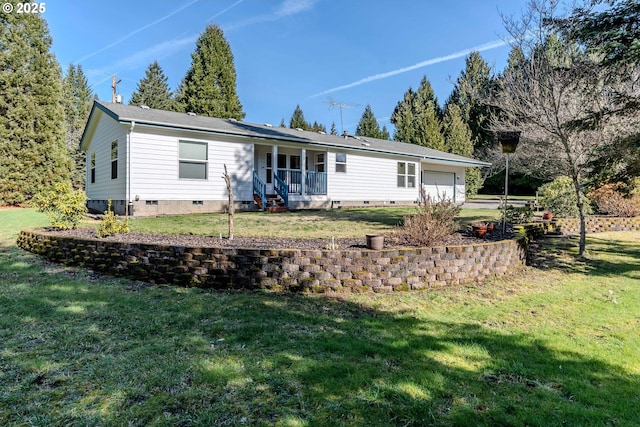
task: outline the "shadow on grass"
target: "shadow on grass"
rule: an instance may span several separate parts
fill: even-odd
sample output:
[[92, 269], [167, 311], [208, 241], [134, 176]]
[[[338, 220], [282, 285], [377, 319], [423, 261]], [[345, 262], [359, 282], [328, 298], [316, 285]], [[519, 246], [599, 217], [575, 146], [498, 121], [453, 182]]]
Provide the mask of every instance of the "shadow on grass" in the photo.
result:
[[[588, 274], [592, 276], [608, 276], [612, 274], [627, 275], [635, 272], [637, 274], [640, 270], [640, 250], [636, 243], [622, 240], [605, 239], [589, 234], [586, 245], [587, 251], [586, 257], [578, 257], [578, 251], [579, 241], [577, 237], [547, 238], [534, 242], [531, 246], [530, 258], [532, 266], [543, 269], [551, 269]], [[598, 257], [593, 257], [589, 253], [597, 253]]]
[[[276, 294], [209, 292], [188, 289], [135, 286], [132, 282], [91, 277], [89, 273], [50, 265], [12, 248], [1, 254], [0, 320], [3, 346], [0, 355], [0, 424], [90, 425], [390, 425], [634, 425], [640, 403], [638, 376], [576, 352], [558, 352], [534, 336], [494, 329], [429, 312], [429, 295], [417, 292], [416, 298], [424, 298], [419, 311], [393, 312], [336, 298]], [[368, 300], [385, 306], [385, 296]]]

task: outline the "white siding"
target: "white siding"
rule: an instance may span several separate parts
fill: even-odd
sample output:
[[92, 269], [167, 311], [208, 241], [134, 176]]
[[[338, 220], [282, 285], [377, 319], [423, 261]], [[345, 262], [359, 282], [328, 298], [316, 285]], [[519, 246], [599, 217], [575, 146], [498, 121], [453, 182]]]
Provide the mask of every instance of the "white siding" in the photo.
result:
[[[89, 199], [98, 200], [125, 200], [126, 196], [126, 146], [127, 130], [126, 126], [120, 125], [104, 113], [100, 113], [100, 117], [94, 134], [90, 144], [86, 152], [86, 193]], [[117, 179], [111, 179], [111, 143], [116, 140], [118, 141], [118, 170]], [[95, 183], [91, 183], [90, 159], [93, 152], [96, 154], [96, 172]]]
[[[418, 199], [418, 187], [420, 179], [420, 164], [402, 156], [388, 157], [371, 153], [362, 153], [346, 152], [346, 173], [336, 172], [336, 152], [331, 150], [328, 154], [327, 170], [328, 174], [328, 194], [332, 200], [343, 201], [351, 200], [370, 201], [414, 201]], [[397, 162], [407, 162], [416, 164], [416, 188], [397, 187]]]
[[[149, 130], [138, 126], [132, 136], [131, 197], [146, 200], [228, 200], [225, 182], [222, 178], [225, 163], [231, 176], [234, 189], [235, 200], [252, 200], [253, 145], [249, 143], [217, 140], [213, 138], [187, 132], [178, 133], [171, 131]], [[180, 179], [178, 173], [178, 148], [180, 140], [208, 143], [208, 167], [206, 180]]]

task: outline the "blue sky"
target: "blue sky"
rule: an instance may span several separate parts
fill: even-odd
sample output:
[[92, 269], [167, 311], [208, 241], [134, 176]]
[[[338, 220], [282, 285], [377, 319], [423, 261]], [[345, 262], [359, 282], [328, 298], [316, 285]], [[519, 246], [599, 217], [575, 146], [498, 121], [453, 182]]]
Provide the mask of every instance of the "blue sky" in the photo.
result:
[[395, 106], [409, 87], [417, 87], [424, 74], [430, 80], [441, 105], [450, 94], [455, 80], [464, 68], [464, 60], [470, 50], [480, 50], [483, 57], [497, 70], [503, 70], [509, 50], [500, 14], [520, 16], [527, 0], [181, 0], [177, 1], [139, 0], [66, 0], [46, 3], [47, 9], [43, 16], [47, 20], [53, 40], [53, 50], [64, 71], [70, 63], [81, 64], [100, 100], [111, 101], [111, 75], [121, 80], [117, 89], [126, 104], [149, 64], [157, 59], [167, 76], [172, 90], [176, 88], [189, 67], [196, 40], [208, 24], [215, 23], [222, 27], [235, 57], [238, 93], [248, 122], [278, 125], [283, 117], [287, 124], [296, 105], [300, 105], [307, 121], [323, 123], [329, 128], [333, 121], [341, 131], [340, 108], [330, 108], [330, 102], [349, 104], [342, 110], [344, 129], [353, 133], [366, 105], [370, 104], [380, 123], [392, 129], [389, 119]]

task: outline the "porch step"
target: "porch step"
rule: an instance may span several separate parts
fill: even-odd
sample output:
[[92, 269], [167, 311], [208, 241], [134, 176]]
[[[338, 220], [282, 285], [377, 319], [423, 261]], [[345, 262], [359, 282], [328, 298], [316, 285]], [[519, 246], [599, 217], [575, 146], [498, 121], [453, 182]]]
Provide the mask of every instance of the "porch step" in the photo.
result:
[[[265, 211], [270, 212], [288, 212], [289, 208], [285, 205], [283, 200], [276, 194], [267, 194], [266, 197], [266, 206]], [[262, 202], [261, 198], [256, 194], [254, 194], [254, 200], [259, 209], [261, 210], [263, 209]]]

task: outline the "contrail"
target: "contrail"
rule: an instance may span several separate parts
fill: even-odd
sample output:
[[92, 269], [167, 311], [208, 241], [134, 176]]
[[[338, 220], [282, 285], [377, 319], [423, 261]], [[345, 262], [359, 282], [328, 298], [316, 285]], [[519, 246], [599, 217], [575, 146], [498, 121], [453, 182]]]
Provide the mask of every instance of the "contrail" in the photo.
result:
[[325, 95], [345, 89], [351, 88], [375, 81], [390, 77], [420, 68], [444, 62], [461, 57], [466, 56], [475, 51], [478, 52], [484, 51], [500, 47], [508, 44], [510, 41], [496, 40], [485, 44], [460, 51], [447, 55], [423, 61], [413, 65], [363, 78], [354, 82], [329, 89], [318, 93], [307, 98], [309, 99]]
[[137, 29], [133, 31], [121, 38], [110, 44], [87, 55], [74, 62], [77, 64], [82, 62], [108, 49], [117, 45], [152, 26], [153, 26], [167, 19], [190, 6], [199, 1], [200, 0], [193, 0], [188, 3], [177, 9], [165, 16], [159, 19]]

